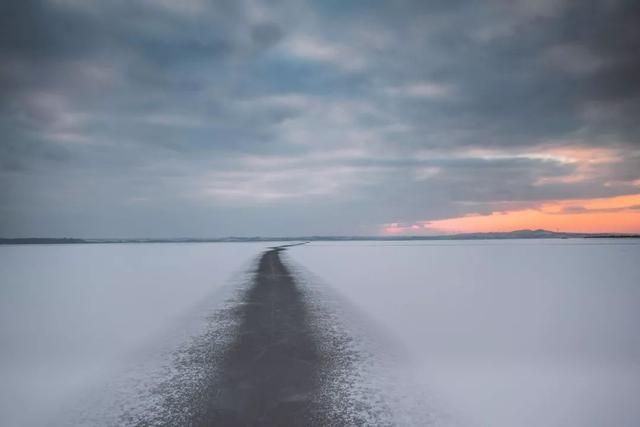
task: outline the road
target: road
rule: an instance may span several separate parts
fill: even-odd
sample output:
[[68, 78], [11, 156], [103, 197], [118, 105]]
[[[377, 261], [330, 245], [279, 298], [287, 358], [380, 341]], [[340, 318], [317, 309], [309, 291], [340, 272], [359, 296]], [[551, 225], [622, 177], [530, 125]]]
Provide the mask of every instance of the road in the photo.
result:
[[235, 314], [239, 320], [233, 341], [220, 363], [221, 375], [213, 385], [212, 400], [205, 412], [193, 420], [195, 425], [260, 426], [328, 425], [330, 420], [325, 419], [315, 401], [321, 378], [321, 353], [313, 331], [304, 297], [291, 274], [283, 263], [280, 256], [285, 246], [272, 248], [262, 254], [252, 284], [244, 294]]

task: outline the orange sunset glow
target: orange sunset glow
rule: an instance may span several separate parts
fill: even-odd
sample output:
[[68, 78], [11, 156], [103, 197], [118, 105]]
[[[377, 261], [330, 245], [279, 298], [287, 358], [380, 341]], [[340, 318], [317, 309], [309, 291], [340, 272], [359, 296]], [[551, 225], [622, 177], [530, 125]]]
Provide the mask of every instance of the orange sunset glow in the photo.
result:
[[387, 234], [416, 234], [423, 232], [456, 233], [491, 232], [502, 232], [523, 229], [544, 229], [553, 231], [595, 233], [640, 233], [640, 194], [634, 194], [614, 197], [590, 199], [550, 201], [545, 202], [534, 208], [506, 211], [496, 211], [485, 215], [475, 214], [439, 220], [425, 221], [409, 225], [391, 224], [387, 225], [383, 231]]

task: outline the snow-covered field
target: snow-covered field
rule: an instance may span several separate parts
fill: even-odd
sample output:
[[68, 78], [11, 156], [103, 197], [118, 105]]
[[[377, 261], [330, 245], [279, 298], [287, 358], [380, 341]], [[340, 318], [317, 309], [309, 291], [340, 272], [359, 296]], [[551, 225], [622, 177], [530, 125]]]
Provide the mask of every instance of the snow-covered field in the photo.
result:
[[377, 242], [317, 242], [289, 249], [288, 257], [318, 276], [406, 350], [409, 362], [398, 368], [433, 393], [460, 425], [501, 427], [640, 426], [640, 332], [640, 240], [552, 240]]
[[0, 426], [30, 426], [57, 425], [50, 420], [65, 419], [65, 410], [72, 410], [77, 402], [139, 362], [149, 363], [152, 358], [146, 352], [155, 351], [171, 338], [177, 345], [185, 336], [198, 333], [205, 325], [204, 319], [211, 308], [202, 306], [222, 300], [221, 290], [227, 285], [241, 279], [255, 257], [270, 244], [254, 243], [201, 243], [193, 244], [28, 245], [0, 247], [0, 344]]
[[[640, 424], [640, 333], [640, 241], [636, 240], [547, 240], [380, 242], [316, 242], [287, 249], [285, 259], [302, 280], [312, 284], [320, 298], [326, 288], [327, 301], [343, 301], [332, 309], [337, 320], [363, 319], [402, 355], [394, 369], [397, 378], [408, 378], [435, 400], [427, 405], [437, 405], [461, 426], [524, 427], [636, 426]], [[0, 425], [14, 426], [55, 425], [78, 402], [138, 363], [145, 363], [143, 377], [164, 372], [151, 365], [149, 353], [163, 355], [207, 327], [207, 315], [244, 281], [257, 256], [273, 242], [192, 244], [34, 245], [0, 247]], [[145, 388], [148, 383], [138, 378], [115, 387]]]

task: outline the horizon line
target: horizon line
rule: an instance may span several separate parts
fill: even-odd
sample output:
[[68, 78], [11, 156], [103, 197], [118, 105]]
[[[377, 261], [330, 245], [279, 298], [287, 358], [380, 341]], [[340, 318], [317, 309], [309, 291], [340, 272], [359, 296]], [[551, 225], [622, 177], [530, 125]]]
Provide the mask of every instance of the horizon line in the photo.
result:
[[573, 237], [577, 238], [584, 237], [633, 237], [640, 238], [640, 233], [598, 232], [579, 232], [557, 231], [542, 229], [519, 229], [508, 231], [472, 232], [442, 234], [407, 234], [385, 235], [311, 235], [277, 236], [241, 236], [203, 237], [184, 236], [176, 237], [71, 237], [67, 236], [59, 237], [46, 236], [14, 237], [0, 237], [0, 242], [41, 241], [65, 241], [69, 243], [86, 243], [151, 242], [204, 242], [227, 241], [265, 241], [316, 240], [422, 240], [470, 237], [512, 236], [520, 234], [517, 238]]

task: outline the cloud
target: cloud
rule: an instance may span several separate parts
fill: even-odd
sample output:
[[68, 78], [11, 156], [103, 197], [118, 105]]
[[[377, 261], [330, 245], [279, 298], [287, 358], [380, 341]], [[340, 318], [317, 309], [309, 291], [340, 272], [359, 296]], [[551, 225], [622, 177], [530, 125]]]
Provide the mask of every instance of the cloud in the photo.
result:
[[386, 93], [392, 96], [397, 96], [419, 98], [431, 98], [435, 99], [442, 98], [447, 98], [455, 94], [455, 89], [450, 85], [426, 82], [417, 82], [415, 83], [402, 85], [397, 87], [393, 87], [387, 88]]
[[358, 52], [337, 44], [332, 43], [304, 35], [295, 35], [288, 38], [284, 43], [282, 48], [287, 54], [300, 59], [329, 64], [351, 71], [360, 70], [366, 66], [365, 60], [360, 56]]
[[363, 3], [308, 2], [247, 0], [127, 1], [23, 0], [0, 5], [0, 125], [0, 235], [65, 235], [106, 236], [147, 235], [308, 234], [363, 234], [380, 232], [383, 224], [412, 225], [469, 215], [535, 209], [548, 200], [589, 200], [638, 193], [640, 162], [638, 116], [640, 112], [637, 4], [631, 1], [539, 1], [529, 2], [411, 1]]
[[635, 194], [622, 196], [585, 200], [570, 200], [546, 201], [530, 208], [504, 211], [494, 211], [487, 214], [472, 213], [461, 217], [430, 221], [426, 221], [410, 224], [388, 223], [384, 228], [385, 234], [421, 234], [508, 231], [524, 229], [536, 229], [559, 230], [571, 232], [597, 232], [638, 233], [640, 221], [640, 211], [639, 207], [640, 195]]

